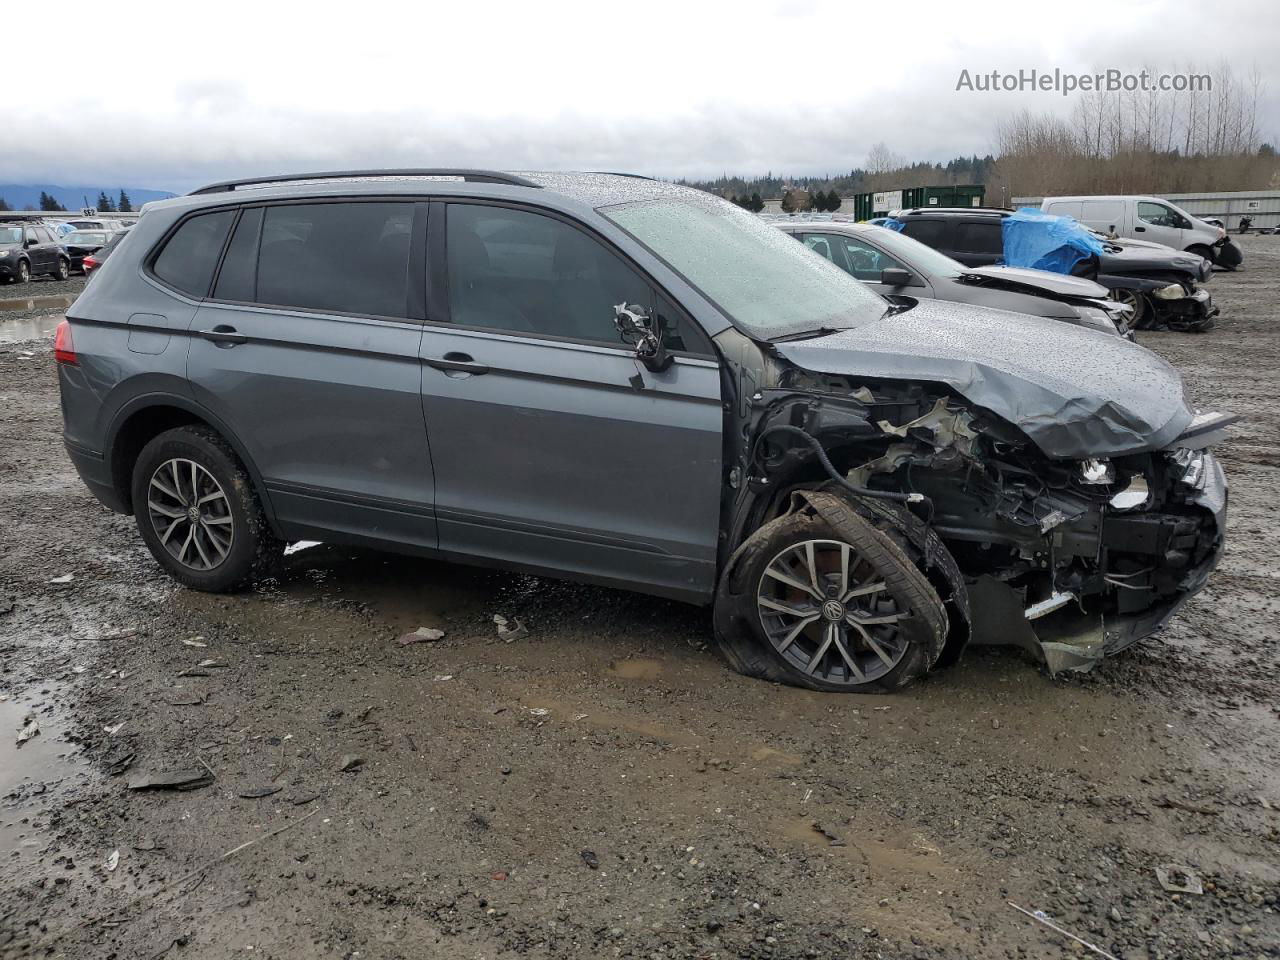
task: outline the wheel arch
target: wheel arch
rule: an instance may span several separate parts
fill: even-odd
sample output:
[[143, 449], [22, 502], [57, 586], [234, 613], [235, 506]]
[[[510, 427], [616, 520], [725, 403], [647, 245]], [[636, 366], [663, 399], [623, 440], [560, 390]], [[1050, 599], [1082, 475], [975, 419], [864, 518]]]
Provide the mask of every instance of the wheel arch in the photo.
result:
[[170, 394], [150, 394], [136, 398], [118, 411], [109, 428], [104, 454], [112, 485], [126, 507], [132, 511], [132, 472], [138, 456], [149, 441], [164, 431], [186, 425], [200, 424], [212, 429], [229, 444], [249, 474], [256, 492], [274, 532], [277, 524], [265, 483], [243, 444], [228, 426], [206, 408], [188, 398]]

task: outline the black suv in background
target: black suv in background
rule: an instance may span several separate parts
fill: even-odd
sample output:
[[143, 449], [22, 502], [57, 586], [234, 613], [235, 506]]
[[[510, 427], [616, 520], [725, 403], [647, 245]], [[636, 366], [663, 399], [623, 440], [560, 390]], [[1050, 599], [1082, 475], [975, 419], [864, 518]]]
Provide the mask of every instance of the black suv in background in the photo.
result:
[[[1208, 292], [1197, 286], [1211, 277], [1211, 265], [1199, 256], [1143, 241], [1104, 239], [1099, 234], [1105, 252], [1077, 263], [1071, 274], [1093, 280], [1108, 290], [1112, 299], [1124, 305], [1126, 326], [1132, 329], [1163, 329], [1202, 332], [1211, 328], [1218, 313]], [[902, 233], [974, 268], [1004, 263], [1003, 219], [1014, 211], [994, 208], [919, 208], [894, 212], [893, 217], [903, 223]]]
[[0, 219], [0, 281], [25, 283], [34, 275], [46, 274], [60, 280], [68, 279], [70, 269], [68, 257], [48, 226], [28, 221]]

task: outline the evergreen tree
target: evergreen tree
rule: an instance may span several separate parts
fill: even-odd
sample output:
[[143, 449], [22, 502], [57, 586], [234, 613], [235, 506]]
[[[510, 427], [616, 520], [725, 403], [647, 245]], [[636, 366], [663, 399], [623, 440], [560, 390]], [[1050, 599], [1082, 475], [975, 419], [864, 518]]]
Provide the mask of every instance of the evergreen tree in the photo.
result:
[[115, 208], [111, 200], [104, 191], [101, 191], [97, 202], [97, 208], [100, 213], [114, 212]]
[[764, 202], [759, 193], [760, 192], [753, 192], [750, 197], [748, 209], [757, 213], [763, 211], [764, 207]]
[[124, 213], [133, 212], [131, 201], [127, 193], [121, 188], [117, 208], [119, 212]]
[[55, 198], [43, 191], [41, 191], [39, 199], [39, 210], [49, 212], [64, 210]]
[[9, 206], [2, 196], [0, 198], [0, 211], [6, 211], [11, 210]]
[[827, 209], [831, 212], [836, 212], [840, 210], [842, 200], [834, 188], [828, 190], [827, 203]]

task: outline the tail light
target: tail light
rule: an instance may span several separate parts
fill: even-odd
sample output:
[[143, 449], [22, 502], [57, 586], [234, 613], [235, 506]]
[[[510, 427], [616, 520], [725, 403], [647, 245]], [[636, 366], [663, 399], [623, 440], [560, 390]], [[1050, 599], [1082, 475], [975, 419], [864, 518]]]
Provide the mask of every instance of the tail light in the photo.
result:
[[78, 365], [78, 360], [74, 347], [71, 327], [67, 320], [63, 319], [56, 328], [54, 351], [55, 362], [63, 364]]
[[100, 263], [91, 255], [86, 255], [82, 261], [82, 265], [85, 272], [88, 273], [97, 267]]

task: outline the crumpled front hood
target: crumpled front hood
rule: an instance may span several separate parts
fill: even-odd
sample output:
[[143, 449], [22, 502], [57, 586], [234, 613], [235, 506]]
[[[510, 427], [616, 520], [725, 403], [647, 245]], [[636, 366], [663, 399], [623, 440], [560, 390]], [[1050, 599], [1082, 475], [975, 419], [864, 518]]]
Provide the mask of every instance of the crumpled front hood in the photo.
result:
[[1178, 372], [1153, 352], [1123, 339], [1050, 319], [948, 302], [921, 300], [916, 306], [850, 330], [811, 339], [773, 344], [782, 357], [809, 371], [873, 379], [929, 381], [949, 385], [970, 402], [987, 409], [1020, 428], [1050, 458], [1071, 459], [1115, 456], [1165, 448], [1191, 421]]
[[1104, 299], [1108, 297], [1107, 289], [1088, 279], [1041, 270], [1000, 266], [967, 268], [961, 276], [962, 282], [971, 277], [977, 277], [977, 285], [994, 286], [1032, 293], [1057, 299], [1062, 297]]

